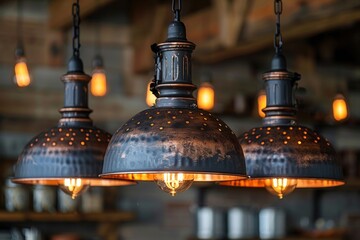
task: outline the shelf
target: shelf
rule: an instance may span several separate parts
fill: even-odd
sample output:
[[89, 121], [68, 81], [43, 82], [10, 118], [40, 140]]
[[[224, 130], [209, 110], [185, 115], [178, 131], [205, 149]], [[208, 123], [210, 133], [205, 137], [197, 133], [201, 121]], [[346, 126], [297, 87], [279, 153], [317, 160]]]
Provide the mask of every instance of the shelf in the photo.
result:
[[[321, 238], [311, 237], [300, 237], [302, 236], [298, 237], [294, 236], [295, 237], [286, 237], [278, 239], [280, 240], [314, 240], [318, 239], [325, 240], [342, 240], [342, 238], [335, 238], [337, 237], [331, 238], [327, 238], [319, 237]], [[191, 238], [187, 239], [190, 240], [214, 240], [212, 239], [205, 239]], [[252, 238], [250, 239], [244, 239], [247, 240], [262, 240], [258, 238]], [[227, 238], [226, 240], [228, 240]]]
[[80, 221], [93, 222], [123, 222], [135, 220], [135, 214], [131, 212], [119, 212], [97, 213], [47, 213], [25, 212], [10, 212], [0, 211], [0, 222], [23, 222], [27, 221], [44, 222], [76, 222]]

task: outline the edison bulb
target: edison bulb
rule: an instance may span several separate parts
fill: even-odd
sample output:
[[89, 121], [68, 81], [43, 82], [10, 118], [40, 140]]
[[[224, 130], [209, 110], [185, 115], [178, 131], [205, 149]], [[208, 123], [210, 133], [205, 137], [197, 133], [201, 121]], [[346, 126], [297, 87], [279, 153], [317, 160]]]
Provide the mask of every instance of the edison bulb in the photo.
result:
[[258, 113], [261, 118], [264, 118], [265, 117], [265, 113], [262, 111], [266, 106], [266, 96], [265, 91], [260, 91], [260, 92], [257, 99], [258, 105]]
[[86, 182], [80, 178], [65, 178], [63, 182], [60, 186], [60, 189], [64, 192], [72, 197], [72, 199], [74, 199], [78, 196], [86, 191], [89, 187], [89, 184], [86, 180]]
[[15, 72], [14, 80], [18, 87], [25, 87], [29, 85], [31, 81], [27, 66], [25, 59], [26, 58], [19, 58], [16, 63], [15, 66], [14, 70]]
[[333, 116], [336, 121], [340, 121], [345, 119], [348, 117], [348, 113], [347, 104], [345, 98], [342, 94], [337, 94], [334, 99], [333, 102]]
[[297, 182], [295, 179], [281, 178], [273, 178], [271, 179], [266, 179], [265, 181], [266, 189], [271, 193], [278, 196], [281, 199], [286, 195], [290, 193], [296, 188]]
[[155, 181], [161, 190], [170, 194], [173, 196], [177, 193], [185, 191], [190, 188], [194, 179], [194, 176], [190, 174], [176, 173], [165, 173], [161, 174], [157, 174], [155, 178]]
[[198, 90], [197, 99], [197, 103], [199, 108], [202, 109], [209, 111], [209, 110], [213, 109], [215, 100], [215, 92], [213, 87], [211, 83], [207, 82], [205, 82], [201, 84]]
[[93, 96], [101, 97], [102, 96], [106, 95], [107, 91], [107, 86], [106, 75], [103, 69], [101, 68], [96, 68], [93, 72], [91, 81], [90, 82], [90, 90]]
[[150, 89], [151, 81], [147, 84], [146, 99], [146, 104], [150, 107], [154, 106], [156, 102], [156, 97], [152, 92]]

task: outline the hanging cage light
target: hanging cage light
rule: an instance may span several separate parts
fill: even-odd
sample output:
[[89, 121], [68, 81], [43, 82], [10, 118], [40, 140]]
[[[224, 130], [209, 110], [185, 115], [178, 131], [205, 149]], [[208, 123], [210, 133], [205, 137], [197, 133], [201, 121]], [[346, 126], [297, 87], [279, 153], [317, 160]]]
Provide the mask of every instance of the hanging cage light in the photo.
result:
[[265, 82], [266, 96], [266, 108], [263, 110], [266, 116], [263, 120], [263, 126], [258, 128], [254, 128], [240, 136], [239, 141], [244, 151], [247, 171], [250, 178], [246, 180], [231, 181], [219, 183], [223, 185], [241, 187], [265, 187], [272, 193], [282, 198], [296, 188], [312, 188], [331, 187], [344, 184], [342, 169], [341, 164], [331, 143], [314, 131], [309, 128], [297, 124], [296, 119], [296, 111], [294, 95], [294, 88], [297, 81], [300, 80], [300, 74], [287, 71], [286, 60], [282, 53], [282, 39], [280, 31], [280, 16], [282, 8], [282, 2], [279, 0], [275, 0], [275, 12], [277, 16], [277, 28], [274, 41], [276, 53], [272, 60], [271, 70], [263, 74], [262, 77]]
[[43, 132], [36, 136], [26, 145], [14, 167], [14, 177], [12, 180], [17, 183], [30, 184], [57, 185], [65, 192], [74, 198], [83, 192], [90, 186], [117, 186], [134, 184], [134, 182], [125, 180], [108, 180], [97, 177], [101, 171], [106, 148], [111, 137], [110, 134], [94, 126], [89, 116], [91, 111], [88, 107], [88, 84], [91, 78], [83, 72], [83, 64], [79, 54], [80, 43], [79, 42], [79, 1], [73, 4], [74, 25], [73, 48], [73, 55], [68, 64], [68, 72], [61, 78], [65, 85], [65, 97], [64, 106], [59, 112], [63, 115], [57, 126]]
[[191, 93], [197, 88], [192, 84], [191, 73], [191, 54], [196, 45], [187, 40], [185, 26], [180, 20], [181, 1], [177, 2], [173, 1], [172, 6], [174, 14], [174, 19], [168, 27], [168, 36], [165, 42], [152, 45], [152, 49], [156, 55], [155, 62], [155, 76], [151, 88], [157, 98], [155, 106], [136, 115], [121, 127], [113, 136], [108, 147], [105, 157], [102, 177], [142, 181], [155, 181], [162, 190], [173, 195], [189, 188], [193, 181], [205, 181], [209, 182], [241, 179], [246, 177], [243, 152], [233, 132], [224, 122], [210, 113], [197, 108], [196, 100]]

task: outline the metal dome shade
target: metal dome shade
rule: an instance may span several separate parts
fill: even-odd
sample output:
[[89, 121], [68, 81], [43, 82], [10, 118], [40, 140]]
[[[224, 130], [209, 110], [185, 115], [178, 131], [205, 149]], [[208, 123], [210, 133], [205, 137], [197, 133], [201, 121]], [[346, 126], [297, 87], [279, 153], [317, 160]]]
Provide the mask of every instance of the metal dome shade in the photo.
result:
[[90, 185], [95, 186], [109, 186], [129, 184], [132, 182], [120, 181], [108, 181], [97, 177], [101, 171], [103, 163], [103, 159], [107, 145], [111, 137], [111, 135], [95, 127], [83, 127], [79, 128], [65, 127], [56, 127], [41, 133], [32, 139], [23, 150], [15, 167], [15, 177], [13, 181], [20, 183], [36, 184], [55, 185], [61, 184], [64, 178], [81, 178]]
[[222, 185], [245, 187], [265, 187], [265, 180], [273, 178], [297, 179], [297, 188], [305, 188], [328, 187], [338, 186], [344, 184], [341, 168], [341, 163], [336, 157], [335, 151], [330, 142], [325, 139], [315, 132], [306, 127], [295, 125], [291, 126], [263, 127], [255, 128], [243, 134], [239, 137], [239, 141], [243, 149], [245, 156], [247, 172], [251, 177], [246, 180], [234, 181], [219, 183]]
[[[103, 171], [101, 177], [146, 181], [156, 181], [160, 178], [166, 178], [169, 173], [175, 175], [186, 181], [226, 181], [246, 178], [246, 171], [243, 152], [235, 135], [225, 123], [208, 112], [198, 109], [193, 93], [196, 88], [192, 83], [191, 74], [191, 55], [196, 45], [186, 40], [186, 30], [184, 25], [179, 19], [179, 10], [173, 8], [175, 19], [170, 24], [168, 30], [168, 37], [165, 42], [152, 45], [152, 49], [156, 55], [155, 60], [155, 75], [151, 87], [152, 91], [157, 98], [155, 106], [136, 115], [114, 134], [109, 144], [105, 157]], [[179, 186], [167, 187], [175, 189]], [[177, 185], [178, 180], [172, 182]], [[176, 192], [170, 191], [172, 195]]]
[[[263, 127], [255, 128], [245, 133], [239, 137], [239, 141], [244, 151], [247, 171], [249, 175], [249, 179], [245, 180], [234, 181], [219, 183], [223, 185], [246, 187], [264, 187], [267, 185], [290, 186], [288, 180], [293, 180], [293, 186], [290, 192], [295, 188], [329, 187], [338, 186], [344, 184], [341, 162], [337, 158], [336, 152], [330, 143], [314, 131], [309, 128], [297, 125], [296, 120], [296, 112], [294, 92], [295, 84], [301, 78], [300, 74], [287, 71], [285, 57], [280, 53], [276, 53], [272, 61], [272, 69], [261, 76], [265, 82], [266, 96], [266, 108], [263, 109], [265, 116], [263, 120]], [[283, 184], [273, 183], [269, 181], [278, 181], [286, 178], [287, 183]], [[281, 192], [280, 199], [283, 196]]]
[[60, 110], [62, 117], [59, 121], [58, 126], [50, 129], [41, 133], [32, 139], [26, 146], [20, 155], [17, 162], [14, 167], [14, 182], [28, 184], [64, 185], [65, 179], [81, 179], [83, 185], [98, 186], [115, 186], [136, 184], [135, 182], [122, 180], [108, 180], [97, 177], [101, 172], [106, 148], [111, 137], [109, 133], [95, 127], [89, 117], [91, 111], [88, 107], [88, 82], [92, 78], [82, 72], [82, 61], [78, 58], [72, 58], [69, 64], [69, 69], [78, 69], [78, 72], [71, 71], [63, 76], [62, 80], [65, 84], [65, 100], [64, 107]]
[[102, 177], [106, 177], [146, 181], [153, 181], [160, 172], [180, 172], [194, 175], [194, 181], [222, 181], [242, 178], [246, 175], [242, 151], [235, 135], [225, 123], [208, 112], [196, 108], [192, 109], [170, 108], [152, 108], [139, 113], [121, 127], [114, 135], [108, 147], [105, 158]]

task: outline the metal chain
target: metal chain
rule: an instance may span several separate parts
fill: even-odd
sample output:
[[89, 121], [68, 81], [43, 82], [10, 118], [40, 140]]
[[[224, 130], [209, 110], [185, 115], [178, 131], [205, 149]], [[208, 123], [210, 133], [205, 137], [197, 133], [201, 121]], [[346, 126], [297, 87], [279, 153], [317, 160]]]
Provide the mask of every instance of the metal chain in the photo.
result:
[[72, 6], [73, 25], [73, 55], [77, 57], [79, 57], [80, 43], [80, 11], [79, 0], [75, 1]]
[[22, 0], [18, 0], [17, 3], [17, 45], [18, 45], [17, 47], [22, 49], [23, 47], [23, 2]]
[[[180, 13], [182, 5], [182, 0], [172, 0], [172, 10], [174, 14], [174, 18], [176, 21], [180, 21]], [[177, 7], [176, 5], [177, 2]]]
[[283, 43], [282, 38], [282, 36], [280, 27], [280, 16], [282, 13], [283, 6], [282, 5], [282, 0], [274, 0], [274, 12], [276, 16], [276, 29], [274, 37], [274, 45], [276, 52], [276, 53], [281, 52]]

